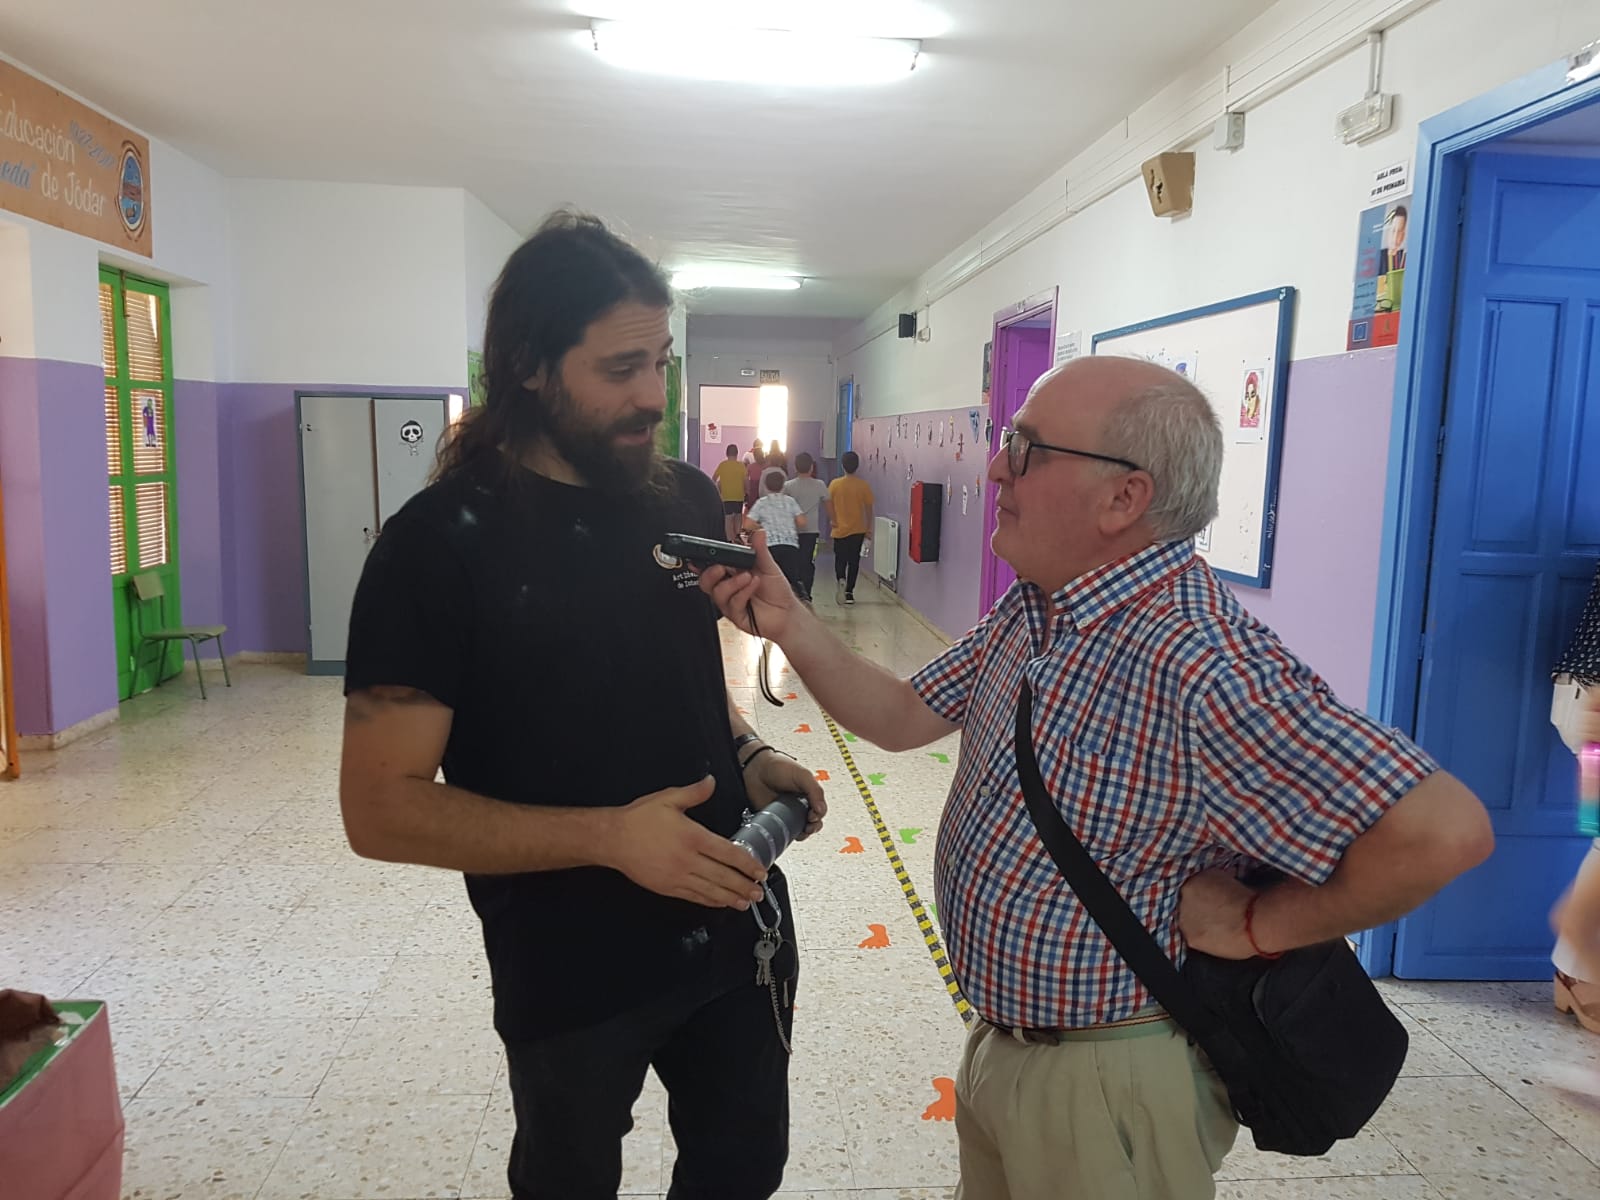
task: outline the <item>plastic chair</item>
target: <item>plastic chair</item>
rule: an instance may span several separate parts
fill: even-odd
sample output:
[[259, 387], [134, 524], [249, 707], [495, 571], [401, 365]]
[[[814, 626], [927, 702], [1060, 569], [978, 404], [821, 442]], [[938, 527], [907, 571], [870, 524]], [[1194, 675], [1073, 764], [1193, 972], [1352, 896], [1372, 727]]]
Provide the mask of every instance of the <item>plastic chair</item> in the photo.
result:
[[[159, 575], [153, 572], [131, 577], [129, 585], [134, 601], [134, 630], [136, 641], [136, 661], [139, 649], [145, 641], [161, 644], [176, 641], [186, 641], [191, 645], [202, 700], [207, 699], [199, 652], [201, 642], [213, 641], [217, 643], [226, 685], [232, 688], [222, 638], [228, 628], [223, 625], [197, 626], [166, 626], [165, 590]], [[150, 630], [142, 629], [141, 602], [157, 601], [159, 626]], [[157, 670], [157, 687], [164, 682], [162, 671]]]

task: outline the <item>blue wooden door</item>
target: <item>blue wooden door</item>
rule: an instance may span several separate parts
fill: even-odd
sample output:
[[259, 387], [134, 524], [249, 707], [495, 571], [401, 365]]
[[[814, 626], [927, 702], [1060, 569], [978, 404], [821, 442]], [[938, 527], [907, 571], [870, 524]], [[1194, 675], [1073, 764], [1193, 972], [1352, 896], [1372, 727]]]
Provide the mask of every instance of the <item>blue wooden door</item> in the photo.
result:
[[1395, 974], [1410, 978], [1535, 979], [1550, 975], [1548, 910], [1574, 873], [1587, 842], [1575, 836], [1576, 766], [1550, 724], [1551, 667], [1573, 629], [1600, 554], [1600, 160], [1483, 153], [1469, 168], [1450, 380], [1445, 412], [1417, 718], [1417, 739], [1479, 795], [1492, 813], [1498, 842], [1494, 857], [1398, 925]]

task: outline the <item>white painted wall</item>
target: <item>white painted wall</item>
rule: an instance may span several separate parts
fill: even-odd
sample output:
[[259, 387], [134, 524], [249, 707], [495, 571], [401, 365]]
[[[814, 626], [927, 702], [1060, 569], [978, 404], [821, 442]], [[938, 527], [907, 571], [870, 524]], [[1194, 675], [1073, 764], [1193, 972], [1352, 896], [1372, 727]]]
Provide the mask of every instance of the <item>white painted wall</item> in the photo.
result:
[[489, 298], [495, 283], [506, 261], [523, 240], [522, 236], [471, 193], [463, 191], [465, 255], [466, 348], [481, 351]]
[[1061, 287], [1058, 329], [1092, 333], [1286, 283], [1300, 289], [1294, 358], [1343, 352], [1351, 297], [1357, 219], [1374, 171], [1414, 155], [1419, 122], [1536, 69], [1600, 36], [1600, 0], [1436, 0], [1387, 32], [1383, 88], [1399, 94], [1396, 129], [1367, 146], [1343, 146], [1332, 135], [1335, 113], [1363, 96], [1369, 63], [1365, 49], [1350, 52], [1248, 113], [1246, 146], [1232, 155], [1199, 145], [1193, 216], [1173, 222], [1151, 216], [1141, 183], [1134, 179], [932, 304], [921, 319], [933, 332], [931, 342], [900, 341], [890, 330], [896, 312], [913, 310], [954, 264], [1040, 210], [1041, 191], [1018, 203], [970, 245], [961, 247], [839, 341], [839, 378], [854, 374], [862, 393], [861, 416], [975, 404], [980, 397], [982, 352], [997, 309], [1051, 287]]
[[689, 316], [687, 332], [689, 350], [686, 371], [690, 415], [698, 416], [699, 390], [702, 385], [744, 386], [759, 383], [759, 376], [741, 376], [741, 370], [778, 369], [783, 383], [790, 388], [790, 420], [832, 422], [836, 405], [836, 377], [832, 342], [841, 330], [841, 323], [822, 320], [788, 320], [773, 318], [700, 317]]
[[233, 277], [234, 382], [343, 386], [465, 386], [469, 339], [465, 304], [467, 280], [463, 195], [460, 189], [254, 180], [226, 181]]

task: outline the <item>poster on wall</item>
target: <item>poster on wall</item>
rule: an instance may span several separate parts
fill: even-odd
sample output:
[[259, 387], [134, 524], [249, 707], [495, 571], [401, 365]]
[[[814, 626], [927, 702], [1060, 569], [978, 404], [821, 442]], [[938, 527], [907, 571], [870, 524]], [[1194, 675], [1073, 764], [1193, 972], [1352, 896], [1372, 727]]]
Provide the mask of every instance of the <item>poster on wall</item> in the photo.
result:
[[1347, 331], [1347, 351], [1394, 345], [1398, 343], [1408, 251], [1407, 242], [1410, 197], [1408, 193], [1382, 195], [1386, 184], [1392, 188], [1398, 182], [1409, 186], [1404, 176], [1392, 174], [1401, 168], [1392, 168], [1380, 174], [1371, 191], [1380, 197], [1360, 214], [1358, 228], [1352, 312]]
[[1268, 394], [1267, 369], [1263, 366], [1245, 368], [1240, 391], [1239, 414], [1234, 440], [1237, 444], [1250, 444], [1263, 442], [1265, 433], [1263, 407], [1263, 397]]
[[704, 441], [709, 444], [720, 444], [723, 440], [721, 426], [713, 422], [708, 422], [703, 427], [704, 437]]
[[0, 61], [0, 208], [144, 257], [151, 256], [150, 153], [149, 140], [4, 61]]
[[981, 401], [982, 405], [988, 405], [990, 401], [992, 370], [992, 362], [993, 342], [991, 341], [985, 344], [983, 352]]
[[487, 386], [484, 374], [482, 354], [476, 351], [468, 351], [468, 386], [469, 406], [481, 406], [487, 402]]
[[1081, 356], [1082, 350], [1082, 331], [1072, 331], [1060, 335], [1056, 342], [1053, 366], [1058, 367]]

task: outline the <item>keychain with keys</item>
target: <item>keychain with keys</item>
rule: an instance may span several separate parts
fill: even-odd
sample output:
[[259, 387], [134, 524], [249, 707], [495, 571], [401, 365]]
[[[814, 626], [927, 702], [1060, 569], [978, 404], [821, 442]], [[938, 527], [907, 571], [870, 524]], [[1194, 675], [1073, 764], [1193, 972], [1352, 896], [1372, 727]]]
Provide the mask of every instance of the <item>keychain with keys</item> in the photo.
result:
[[757, 986], [768, 986], [773, 980], [771, 965], [781, 943], [781, 937], [775, 929], [768, 929], [754, 945], [754, 953], [757, 960], [756, 981]]
[[779, 980], [773, 966], [774, 960], [786, 943], [780, 930], [784, 912], [768, 885], [763, 884], [766, 902], [771, 905], [774, 916], [770, 925], [763, 919], [760, 901], [753, 905], [751, 911], [761, 934], [752, 949], [757, 962], [755, 982], [757, 986], [766, 988], [770, 995], [778, 1036], [785, 1053], [792, 1053], [791, 1043], [784, 1029], [782, 1011], [789, 1006], [789, 978], [783, 979], [781, 1002]]

